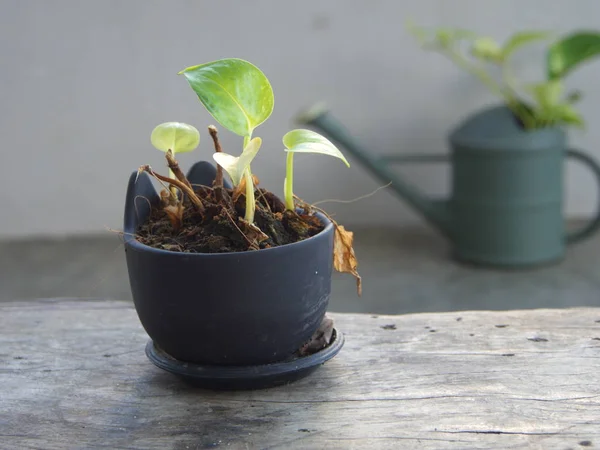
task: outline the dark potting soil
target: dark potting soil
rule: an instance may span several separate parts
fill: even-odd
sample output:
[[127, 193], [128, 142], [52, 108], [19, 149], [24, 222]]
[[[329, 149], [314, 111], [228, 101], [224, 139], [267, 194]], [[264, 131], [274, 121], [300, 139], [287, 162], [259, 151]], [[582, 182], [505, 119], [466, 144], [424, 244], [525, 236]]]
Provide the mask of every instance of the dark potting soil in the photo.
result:
[[138, 229], [136, 236], [138, 241], [151, 247], [175, 252], [194, 253], [218, 253], [237, 252], [274, 247], [301, 241], [319, 233], [324, 227], [320, 220], [310, 212], [307, 205], [300, 214], [286, 210], [284, 203], [275, 195], [265, 189], [255, 189], [256, 209], [253, 227], [243, 220], [245, 213], [245, 198], [243, 194], [236, 195], [233, 190], [223, 188], [220, 201], [217, 201], [217, 196], [213, 188], [205, 186], [195, 186], [194, 191], [203, 204], [204, 212], [200, 214], [186, 195], [184, 199], [182, 220], [180, 226], [174, 226], [172, 219], [160, 205], [153, 208], [149, 220]]

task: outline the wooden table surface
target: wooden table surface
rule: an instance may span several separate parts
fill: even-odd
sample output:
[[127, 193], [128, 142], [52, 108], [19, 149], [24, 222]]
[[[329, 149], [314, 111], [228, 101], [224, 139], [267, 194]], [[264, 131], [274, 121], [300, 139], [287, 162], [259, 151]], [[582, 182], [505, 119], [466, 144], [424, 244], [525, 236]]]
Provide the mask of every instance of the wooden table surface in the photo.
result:
[[535, 310], [502, 312], [469, 312], [383, 316], [332, 314], [338, 328], [346, 334], [346, 344], [339, 355], [307, 378], [288, 386], [249, 392], [214, 392], [190, 387], [172, 375], [153, 366], [143, 353], [147, 338], [130, 303], [114, 301], [43, 300], [0, 304], [0, 448], [7, 449], [247, 449], [504, 449], [513, 448], [558, 449], [600, 448], [600, 309]]

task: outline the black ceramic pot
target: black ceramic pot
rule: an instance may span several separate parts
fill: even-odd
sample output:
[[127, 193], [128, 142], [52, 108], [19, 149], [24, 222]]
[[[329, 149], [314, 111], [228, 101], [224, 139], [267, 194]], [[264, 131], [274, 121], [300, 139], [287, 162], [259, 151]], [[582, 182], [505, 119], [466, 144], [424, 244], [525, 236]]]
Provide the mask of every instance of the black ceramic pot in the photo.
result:
[[[263, 250], [221, 254], [178, 253], [152, 248], [137, 241], [134, 236], [139, 225], [148, 219], [151, 206], [157, 205], [159, 197], [147, 173], [139, 174], [133, 173], [129, 180], [124, 217], [125, 249], [131, 289], [136, 310], [144, 328], [156, 346], [177, 360], [199, 364], [244, 366], [270, 363], [286, 360], [311, 337], [321, 322], [327, 309], [330, 295], [334, 227], [325, 216], [318, 216], [327, 226], [317, 235], [301, 242]], [[212, 163], [198, 162], [192, 168], [187, 176], [192, 184], [211, 185], [216, 171]]]

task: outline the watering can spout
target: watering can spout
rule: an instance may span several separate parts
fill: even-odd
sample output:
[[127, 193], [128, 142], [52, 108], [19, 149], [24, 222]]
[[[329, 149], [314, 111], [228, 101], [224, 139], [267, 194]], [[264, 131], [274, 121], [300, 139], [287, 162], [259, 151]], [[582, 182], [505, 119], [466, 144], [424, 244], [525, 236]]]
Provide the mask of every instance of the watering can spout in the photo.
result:
[[[319, 131], [326, 137], [342, 146], [346, 150], [351, 153], [353, 157], [365, 166], [377, 179], [386, 184], [390, 183], [394, 192], [417, 211], [432, 225], [447, 237], [451, 238], [452, 232], [452, 223], [448, 200], [437, 200], [429, 198], [413, 186], [400, 178], [394, 171], [390, 170], [388, 166], [390, 162], [403, 160], [400, 156], [382, 157], [374, 156], [360, 143], [349, 132], [323, 105], [317, 105], [299, 114], [296, 119], [299, 123], [309, 126]], [[430, 157], [422, 155], [424, 157], [414, 156], [405, 159], [412, 162], [440, 160], [438, 156]]]

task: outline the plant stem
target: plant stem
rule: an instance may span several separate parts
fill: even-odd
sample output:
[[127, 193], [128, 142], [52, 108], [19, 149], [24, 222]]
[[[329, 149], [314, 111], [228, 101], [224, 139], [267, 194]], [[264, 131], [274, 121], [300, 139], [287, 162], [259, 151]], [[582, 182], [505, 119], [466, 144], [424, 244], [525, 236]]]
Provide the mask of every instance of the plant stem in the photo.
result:
[[286, 169], [286, 174], [284, 186], [284, 196], [286, 209], [291, 211], [295, 211], [295, 208], [293, 194], [293, 162], [294, 152], [287, 152]]
[[[222, 188], [223, 190], [223, 168], [217, 163], [217, 170], [213, 186], [217, 202], [221, 202], [223, 197]], [[208, 128], [209, 132], [214, 144], [215, 152], [219, 153], [222, 152], [222, 149], [219, 141], [216, 127], [211, 124]]]
[[[177, 188], [173, 185], [171, 185], [170, 188], [171, 193], [177, 198], [177, 194], [178, 194]], [[176, 178], [175, 174], [171, 168], [169, 168], [169, 178], [173, 178], [172, 179]], [[173, 156], [174, 158], [174, 153]]]
[[[516, 93], [508, 92], [495, 82], [484, 69], [473, 64], [457, 52], [450, 50], [445, 51], [442, 48], [441, 52], [444, 54], [459, 67], [477, 77], [494, 94], [502, 98], [509, 109], [522, 121], [525, 128], [531, 128], [535, 126], [535, 120], [521, 105]], [[508, 81], [504, 78], [506, 75], [503, 71], [503, 79], [505, 83]], [[512, 89], [511, 85], [507, 83], [511, 91]]]
[[180, 181], [185, 184], [191, 189], [192, 187], [189, 181], [183, 173], [180, 168], [177, 161], [175, 160], [173, 152], [169, 149], [166, 153], [166, 157], [169, 169], [169, 177], [174, 178]]
[[187, 194], [195, 208], [199, 213], [204, 214], [205, 210], [204, 206], [193, 190], [184, 183], [176, 179], [171, 178], [163, 176], [154, 172], [152, 168], [148, 165], [144, 165], [146, 166], [141, 166], [138, 170], [138, 172], [145, 171], [159, 180], [170, 184], [175, 186]]
[[251, 173], [249, 168], [247, 168], [244, 175], [246, 184], [246, 203], [245, 220], [249, 223], [253, 223], [254, 219], [255, 209], [255, 205], [254, 186]]
[[508, 105], [521, 120], [525, 129], [535, 128], [536, 122], [535, 114], [531, 113], [524, 106], [523, 108], [518, 100], [518, 89], [516, 81], [510, 69], [510, 67], [506, 61], [501, 64], [502, 78], [507, 87], [513, 92], [513, 105]]
[[479, 67], [471, 63], [459, 53], [449, 50], [444, 52], [442, 49], [442, 53], [445, 53], [447, 57], [453, 61], [457, 66], [479, 78], [481, 82], [485, 85], [495, 94], [505, 98], [507, 97], [499, 85], [491, 78], [487, 72]]

